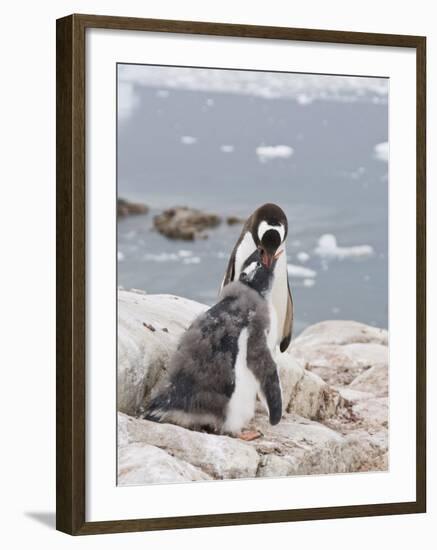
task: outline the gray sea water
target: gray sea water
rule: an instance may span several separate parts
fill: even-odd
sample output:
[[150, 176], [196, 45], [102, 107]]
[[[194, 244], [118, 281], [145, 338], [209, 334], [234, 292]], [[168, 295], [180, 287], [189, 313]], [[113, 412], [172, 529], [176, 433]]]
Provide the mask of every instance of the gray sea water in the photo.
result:
[[[263, 202], [276, 202], [286, 211], [289, 223], [287, 251], [291, 286], [295, 307], [295, 328], [296, 334], [309, 324], [328, 319], [351, 319], [382, 327], [388, 326], [388, 166], [382, 145], [388, 141], [388, 104], [358, 91], [355, 98], [338, 100], [323, 95], [310, 99], [283, 96], [273, 98], [255, 94], [156, 86], [133, 80], [123, 101], [129, 100], [129, 111], [119, 111], [117, 148], [119, 197], [146, 203], [151, 209], [147, 215], [127, 217], [118, 221], [118, 285], [127, 288], [139, 288], [151, 293], [172, 293], [209, 304], [215, 302], [230, 252], [241, 230], [241, 225], [228, 226], [225, 222], [208, 232], [208, 238], [187, 242], [167, 239], [153, 230], [153, 217], [167, 207], [185, 205], [226, 216], [230, 215], [247, 216]], [[271, 156], [262, 156], [258, 148], [268, 146]]]

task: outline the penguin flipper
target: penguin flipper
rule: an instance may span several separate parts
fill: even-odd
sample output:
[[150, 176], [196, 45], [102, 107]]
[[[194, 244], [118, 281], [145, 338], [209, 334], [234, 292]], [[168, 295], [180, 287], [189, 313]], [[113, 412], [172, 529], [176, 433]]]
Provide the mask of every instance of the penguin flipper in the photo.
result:
[[221, 290], [228, 284], [234, 280], [235, 274], [235, 249], [234, 249], [229, 260], [228, 264], [222, 283], [221, 287], [220, 291]]
[[288, 295], [287, 300], [287, 304], [286, 315], [283, 328], [282, 338], [280, 344], [280, 351], [282, 352], [286, 351], [291, 341], [292, 336], [293, 322], [293, 302], [290, 289], [289, 283], [287, 278]]
[[269, 410], [269, 420], [271, 425], [275, 425], [278, 424], [282, 416], [282, 394], [278, 375], [276, 369], [267, 376], [266, 375], [262, 390], [266, 399]]
[[226, 285], [235, 280], [235, 261], [238, 248], [245, 235], [248, 230], [249, 225], [253, 215], [246, 220], [243, 226], [242, 230], [238, 239], [232, 251], [224, 277], [222, 283], [220, 290], [221, 291]]

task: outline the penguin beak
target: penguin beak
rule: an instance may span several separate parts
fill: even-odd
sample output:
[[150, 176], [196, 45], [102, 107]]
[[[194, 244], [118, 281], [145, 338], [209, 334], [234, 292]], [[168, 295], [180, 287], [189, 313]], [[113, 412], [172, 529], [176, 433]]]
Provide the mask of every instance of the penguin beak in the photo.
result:
[[265, 252], [262, 256], [262, 263], [266, 268], [270, 269], [274, 259], [274, 256], [270, 254], [266, 253]]
[[261, 261], [264, 266], [269, 269], [270, 269], [272, 265], [279, 257], [282, 254], [283, 250], [281, 250], [273, 254], [266, 252], [265, 249], [261, 248]]

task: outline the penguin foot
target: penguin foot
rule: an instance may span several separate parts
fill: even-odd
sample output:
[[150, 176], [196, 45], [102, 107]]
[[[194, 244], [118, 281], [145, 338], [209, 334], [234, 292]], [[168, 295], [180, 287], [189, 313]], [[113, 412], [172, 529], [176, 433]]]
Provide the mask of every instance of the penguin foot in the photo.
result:
[[245, 441], [252, 441], [259, 438], [263, 435], [261, 432], [257, 431], [245, 431], [240, 433], [238, 437], [242, 440]]

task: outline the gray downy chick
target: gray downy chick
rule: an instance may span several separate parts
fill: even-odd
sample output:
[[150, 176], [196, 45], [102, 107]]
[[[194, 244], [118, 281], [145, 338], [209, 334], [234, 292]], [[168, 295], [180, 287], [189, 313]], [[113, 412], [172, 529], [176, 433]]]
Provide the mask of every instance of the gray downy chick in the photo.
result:
[[229, 284], [222, 291], [219, 302], [204, 313], [197, 317], [182, 337], [177, 349], [170, 362], [167, 380], [152, 397], [144, 415], [146, 419], [158, 422], [173, 423], [190, 429], [239, 435], [241, 431], [254, 416], [256, 397], [259, 392], [268, 407], [270, 424], [276, 425], [282, 417], [282, 394], [276, 365], [267, 342], [267, 334], [271, 333], [269, 306], [274, 266], [276, 260], [268, 267], [261, 262], [259, 251], [255, 251], [246, 261], [238, 281]]

